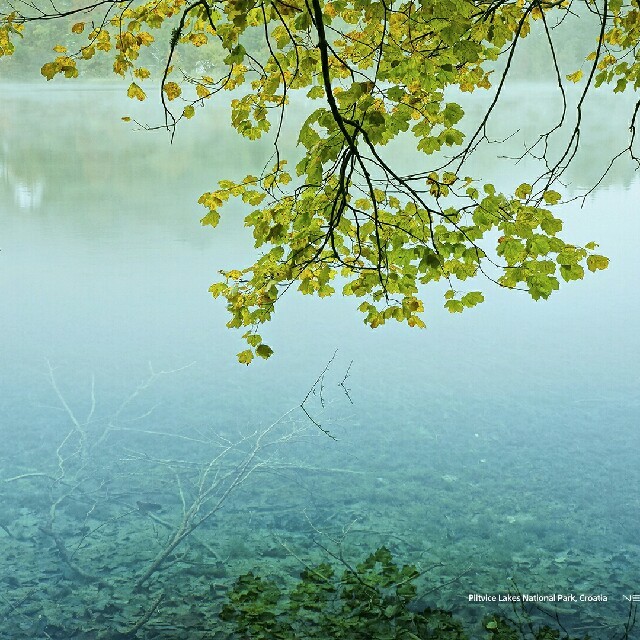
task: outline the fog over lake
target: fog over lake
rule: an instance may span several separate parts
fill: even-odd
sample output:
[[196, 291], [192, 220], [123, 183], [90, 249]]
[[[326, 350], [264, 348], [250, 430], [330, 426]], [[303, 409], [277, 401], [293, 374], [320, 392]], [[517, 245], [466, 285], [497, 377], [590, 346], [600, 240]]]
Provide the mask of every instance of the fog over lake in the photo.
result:
[[[163, 460], [177, 454], [171, 437], [143, 438], [140, 432], [189, 435], [208, 429], [229, 437], [264, 427], [301, 403], [330, 360], [325, 376], [305, 406], [335, 441], [310, 424], [304, 439], [278, 450], [278, 473], [245, 485], [200, 533], [225, 564], [219, 591], [244, 570], [280, 571], [274, 550], [283, 540], [308, 561], [321, 556], [317, 530], [335, 537], [355, 522], [345, 548], [355, 558], [386, 544], [400, 561], [434, 566], [427, 579], [443, 586], [425, 598], [476, 622], [495, 605], [469, 601], [469, 594], [507, 594], [516, 585], [524, 593], [606, 594], [606, 601], [569, 603], [560, 608], [569, 627], [599, 629], [624, 620], [629, 608], [623, 596], [640, 591], [640, 464], [640, 351], [638, 285], [640, 278], [640, 175], [622, 158], [595, 192], [555, 210], [565, 222], [563, 237], [582, 244], [594, 239], [611, 262], [607, 270], [561, 286], [548, 301], [534, 302], [526, 295], [482, 283], [486, 302], [458, 316], [444, 310], [441, 289], [425, 293], [425, 330], [388, 325], [373, 331], [362, 323], [356, 298], [317, 299], [290, 291], [261, 335], [276, 352], [271, 359], [241, 366], [234, 355], [244, 347], [239, 332], [228, 329], [225, 305], [207, 292], [222, 268], [245, 268], [257, 256], [241, 203], [229, 203], [216, 230], [201, 226], [198, 196], [224, 179], [259, 172], [272, 152], [270, 139], [252, 145], [230, 129], [226, 98], [179, 127], [172, 145], [165, 131], [142, 131], [122, 115], [154, 124], [160, 115], [156, 105], [136, 105], [111, 83], [56, 83], [3, 86], [0, 101], [0, 530], [0, 636], [12, 639], [58, 637], [93, 606], [95, 594], [70, 589], [54, 543], [42, 530], [53, 494], [47, 481], [5, 480], [32, 473], [56, 474], [72, 414], [109, 422], [128, 395], [135, 394], [118, 415], [128, 427], [96, 454], [110, 463], [122, 513], [139, 502], [164, 504], [166, 519], [179, 494], [170, 479], [150, 487], [143, 461], [131, 463], [133, 453]], [[108, 525], [87, 539], [78, 531], [103, 526], [86, 504], [78, 510], [62, 500], [56, 527], [77, 553], [73, 561], [90, 573], [99, 555], [110, 555], [110, 571], [139, 572], [164, 535], [113, 510]], [[498, 140], [514, 132], [509, 153], [488, 144], [467, 171], [508, 190], [526, 179], [531, 165], [495, 156], [517, 154], [542, 126], [541, 104], [552, 121], [558, 98], [549, 86], [519, 84], [507, 92], [488, 130]], [[566, 176], [566, 196], [583, 195], [624, 142], [628, 108], [595, 91], [589, 104], [581, 152]], [[404, 169], [424, 160], [397, 145], [387, 151]], [[150, 362], [154, 371], [172, 371], [135, 392], [148, 375]], [[295, 137], [283, 139], [283, 152], [295, 153]], [[515, 113], [526, 128], [508, 127]], [[292, 573], [298, 560], [284, 556]], [[470, 118], [481, 111], [469, 102]]]

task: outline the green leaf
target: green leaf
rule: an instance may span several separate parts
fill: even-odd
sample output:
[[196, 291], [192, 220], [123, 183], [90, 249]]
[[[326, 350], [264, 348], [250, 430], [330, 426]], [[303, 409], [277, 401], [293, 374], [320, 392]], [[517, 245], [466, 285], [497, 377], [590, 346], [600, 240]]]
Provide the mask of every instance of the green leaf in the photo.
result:
[[526, 199], [532, 192], [532, 186], [527, 183], [522, 183], [515, 191], [515, 196], [520, 199]]
[[593, 254], [587, 257], [587, 266], [590, 271], [593, 272], [606, 269], [609, 265], [609, 258], [601, 255]]
[[481, 292], [470, 292], [464, 295], [461, 299], [462, 304], [466, 307], [470, 308], [484, 301], [484, 297]]
[[243, 45], [239, 44], [233, 48], [224, 60], [224, 64], [228, 65], [238, 64], [242, 63], [246, 55], [246, 51]]
[[445, 125], [449, 127], [452, 126], [461, 120], [464, 114], [464, 111], [460, 105], [456, 103], [447, 103], [447, 104], [442, 113], [442, 118]]
[[452, 299], [446, 301], [444, 307], [451, 313], [461, 313], [464, 309], [464, 304], [459, 300]]
[[569, 282], [573, 280], [579, 280], [583, 279], [584, 275], [584, 270], [582, 266], [578, 264], [566, 265], [560, 265], [560, 272], [561, 276], [565, 281]]
[[385, 118], [383, 114], [378, 111], [372, 111], [368, 114], [368, 118], [369, 123], [375, 126], [383, 126], [385, 123]]
[[562, 230], [563, 225], [561, 220], [557, 219], [550, 215], [548, 215], [541, 223], [541, 227], [547, 234], [554, 235]]
[[545, 203], [551, 205], [555, 205], [560, 201], [562, 197], [560, 193], [556, 191], [552, 190], [548, 190], [543, 193], [543, 198]]
[[256, 350], [256, 354], [260, 357], [264, 359], [268, 359], [273, 353], [273, 351], [268, 345], [264, 344], [260, 344], [257, 348]]
[[248, 333], [244, 334], [243, 338], [245, 338], [245, 339], [250, 346], [255, 347], [259, 345], [261, 343], [262, 339], [260, 335], [248, 332]]
[[514, 265], [525, 259], [527, 255], [525, 245], [515, 238], [506, 238], [499, 246], [498, 253], [504, 257], [508, 265]]

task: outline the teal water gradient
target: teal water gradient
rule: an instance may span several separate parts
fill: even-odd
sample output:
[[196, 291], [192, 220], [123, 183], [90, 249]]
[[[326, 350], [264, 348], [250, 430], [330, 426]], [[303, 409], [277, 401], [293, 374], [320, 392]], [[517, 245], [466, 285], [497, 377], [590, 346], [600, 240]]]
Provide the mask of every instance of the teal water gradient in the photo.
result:
[[[242, 345], [238, 335], [225, 328], [226, 310], [206, 292], [220, 269], [248, 265], [254, 255], [251, 237], [242, 227], [242, 208], [231, 204], [217, 230], [201, 228], [197, 197], [220, 179], [258, 172], [271, 153], [269, 141], [253, 146], [229, 132], [224, 104], [182, 126], [171, 146], [162, 132], [135, 131], [119, 117], [157, 118], [106, 85], [84, 85], [81, 89], [6, 86], [0, 99], [0, 298], [2, 302], [0, 342], [0, 480], [56, 467], [56, 451], [69, 429], [69, 418], [48, 379], [49, 361], [62, 394], [75, 413], [91, 411], [91, 378], [95, 376], [96, 417], [106, 420], [147, 374], [149, 361], [156, 370], [176, 370], [136, 397], [125, 410], [147, 431], [193, 434], [207, 428], [230, 436], [263, 426], [300, 403], [337, 349], [324, 383], [325, 409], [310, 395], [310, 412], [339, 439], [334, 443], [311, 425], [311, 438], [279, 451], [278, 471], [233, 496], [203, 535], [226, 563], [218, 597], [233, 576], [247, 569], [295, 573], [298, 559], [279, 557], [280, 540], [294, 545], [299, 556], [310, 559], [321, 556], [311, 525], [333, 537], [354, 523], [345, 544], [355, 558], [384, 543], [403, 561], [434, 565], [427, 579], [446, 586], [429, 594], [430, 601], [476, 620], [492, 607], [468, 601], [469, 593], [508, 593], [515, 584], [525, 592], [607, 594], [607, 603], [584, 603], [560, 609], [576, 629], [618, 623], [628, 611], [622, 596], [640, 591], [640, 479], [639, 450], [640, 340], [637, 329], [640, 225], [636, 208], [640, 185], [630, 168], [618, 168], [594, 195], [566, 207], [566, 236], [581, 242], [596, 240], [612, 261], [609, 270], [565, 287], [548, 302], [538, 304], [521, 295], [489, 288], [483, 306], [456, 317], [442, 310], [440, 293], [427, 295], [426, 332], [391, 326], [372, 331], [362, 324], [351, 299], [318, 300], [290, 293], [263, 334], [276, 353], [272, 359], [243, 368], [234, 361]], [[37, 524], [50, 499], [47, 483], [15, 481], [0, 487], [0, 580], [6, 586], [0, 605], [1, 637], [61, 637], [94, 596], [79, 594]], [[139, 560], [164, 534], [150, 530], [148, 542], [125, 517], [117, 529], [125, 561], [113, 563], [113, 571], [137, 572]], [[173, 455], [175, 441], [120, 434], [104, 455], [114, 464], [146, 446], [157, 457]], [[142, 463], [128, 467], [131, 493], [123, 504], [135, 504], [137, 496], [174, 503], [176, 487], [147, 486]], [[568, 189], [584, 187], [595, 160], [588, 142]], [[60, 529], [75, 542], [88, 517], [67, 508]], [[494, 161], [505, 186], [520, 180], [512, 161]], [[96, 561], [91, 547], [80, 547], [78, 559], [88, 568]], [[349, 403], [339, 385], [348, 369]], [[520, 94], [504, 108], [525, 107]], [[595, 141], [613, 139], [596, 129]], [[192, 592], [205, 588], [195, 576]]]

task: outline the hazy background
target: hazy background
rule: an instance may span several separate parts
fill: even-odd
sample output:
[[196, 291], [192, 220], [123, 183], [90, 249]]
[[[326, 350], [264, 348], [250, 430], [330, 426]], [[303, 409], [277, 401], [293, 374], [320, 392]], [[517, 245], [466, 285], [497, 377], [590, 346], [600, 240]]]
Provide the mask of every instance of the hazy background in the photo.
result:
[[[637, 539], [640, 360], [637, 284], [640, 278], [638, 203], [640, 184], [630, 164], [621, 161], [594, 195], [563, 207], [564, 237], [581, 244], [595, 239], [612, 262], [608, 270], [567, 285], [545, 303], [486, 285], [486, 303], [459, 316], [444, 311], [440, 293], [426, 294], [426, 331], [391, 325], [372, 331], [362, 323], [355, 299], [319, 299], [289, 293], [262, 334], [276, 352], [269, 361], [240, 366], [234, 355], [243, 348], [238, 332], [227, 330], [224, 304], [206, 292], [221, 268], [243, 267], [254, 259], [253, 241], [242, 225], [243, 209], [234, 202], [226, 208], [219, 229], [201, 228], [198, 196], [222, 179], [258, 172], [270, 154], [269, 140], [253, 145], [230, 131], [227, 103], [220, 101], [180, 128], [172, 145], [165, 133], [141, 131], [119, 119], [125, 115], [155, 123], [158, 108], [127, 101], [122, 88], [103, 83], [42, 83], [3, 85], [0, 100], [0, 459], [9, 460], [33, 448], [53, 447], [66, 431], [45, 373], [49, 360], [67, 397], [76, 409], [88, 408], [90, 377], [95, 373], [98, 410], [105, 412], [144, 377], [148, 361], [161, 370], [195, 363], [149, 391], [147, 403], [160, 403], [151, 420], [160, 425], [200, 422], [225, 430], [265, 424], [301, 401], [336, 349], [325, 392], [336, 403], [325, 422], [340, 441], [314, 440], [314, 457], [330, 467], [344, 465], [373, 474], [350, 486], [334, 478], [313, 484], [317, 499], [337, 514], [329, 527], [346, 525], [354, 515], [380, 523], [380, 531], [394, 529], [453, 565], [475, 567], [464, 584], [451, 586], [443, 602], [450, 607], [461, 605], [469, 589], [505, 586], [513, 572], [524, 575], [542, 558], [551, 568], [544, 579], [551, 590], [568, 585], [591, 592], [612, 588], [609, 608], [588, 613], [597, 619], [622, 615], [621, 593], [633, 592], [640, 549]], [[583, 194], [624, 141], [629, 104], [605, 94], [592, 98], [586, 121], [583, 150], [567, 176], [567, 195]], [[548, 84], [512, 84], [489, 127], [499, 138], [520, 127], [512, 142], [513, 154], [557, 113], [558, 95]], [[478, 155], [475, 174], [507, 189], [527, 178], [526, 167], [497, 157], [491, 146]], [[345, 400], [338, 385], [351, 362], [348, 383], [353, 404]], [[389, 150], [403, 166], [419, 167], [401, 148]], [[472, 119], [481, 116], [480, 103], [467, 106]], [[563, 575], [568, 555], [574, 558], [573, 568]], [[283, 146], [293, 149], [293, 136]]]

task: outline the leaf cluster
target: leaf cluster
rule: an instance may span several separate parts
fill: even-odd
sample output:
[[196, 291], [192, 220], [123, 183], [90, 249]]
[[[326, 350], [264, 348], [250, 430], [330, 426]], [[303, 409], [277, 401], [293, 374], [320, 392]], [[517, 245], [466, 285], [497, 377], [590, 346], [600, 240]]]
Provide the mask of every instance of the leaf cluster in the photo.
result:
[[288, 591], [282, 589], [274, 582], [250, 573], [240, 577], [228, 594], [228, 600], [221, 613], [222, 620], [232, 623], [235, 633], [244, 638], [271, 640], [297, 638], [368, 640], [416, 640], [422, 638], [437, 640], [465, 640], [462, 626], [449, 612], [427, 608], [419, 609], [412, 606], [417, 591], [414, 580], [420, 575], [413, 565], [397, 566], [387, 548], [381, 547], [354, 568], [337, 572], [327, 563], [304, 569], [297, 584]]
[[[388, 548], [381, 547], [353, 568], [347, 567], [340, 571], [326, 563], [306, 568], [295, 585], [287, 589], [279, 586], [276, 581], [258, 576], [251, 572], [239, 577], [227, 595], [227, 601], [220, 614], [222, 619], [230, 624], [238, 637], [254, 640], [288, 640], [292, 638], [308, 639], [381, 640], [465, 640], [469, 638], [461, 622], [449, 611], [421, 606], [418, 601], [416, 580], [421, 574], [414, 565], [397, 566]], [[527, 624], [525, 630], [517, 623], [498, 615], [485, 618], [483, 625], [490, 640], [578, 640], [567, 633], [547, 626], [537, 627]]]
[[[544, 170], [508, 194], [465, 173], [466, 161], [486, 138], [486, 126], [506, 80], [518, 45], [537, 25], [548, 41], [560, 90], [565, 95], [555, 57], [552, 30], [572, 12], [570, 3], [541, 0], [480, 1], [474, 0], [433, 0], [429, 2], [370, 0], [152, 0], [133, 4], [107, 0], [63, 11], [0, 14], [0, 55], [10, 55], [26, 25], [56, 18], [72, 19], [68, 41], [53, 48], [57, 55], [41, 67], [45, 78], [78, 76], [78, 66], [99, 55], [111, 58], [115, 74], [131, 80], [126, 95], [140, 102], [148, 97], [145, 88], [157, 71], [142, 64], [143, 56], [164, 35], [169, 47], [160, 76], [166, 128], [173, 132], [181, 119], [192, 119], [219, 91], [232, 91], [231, 126], [252, 141], [271, 133], [274, 141], [273, 157], [259, 175], [237, 180], [224, 179], [198, 199], [206, 210], [201, 224], [216, 227], [229, 200], [240, 200], [259, 254], [248, 268], [226, 270], [209, 291], [225, 299], [230, 316], [228, 327], [242, 329], [247, 348], [237, 355], [242, 364], [274, 353], [259, 333], [260, 326], [271, 320], [281, 297], [291, 289], [322, 297], [340, 293], [356, 297], [365, 323], [373, 329], [392, 320], [424, 328], [425, 289], [438, 281], [445, 284], [444, 307], [453, 314], [483, 302], [478, 280], [527, 292], [534, 300], [547, 299], [564, 282], [582, 279], [587, 271], [606, 269], [609, 260], [595, 251], [595, 242], [583, 247], [561, 239], [562, 221], [550, 211], [564, 199], [555, 188], [575, 155], [580, 140], [580, 117], [559, 157], [549, 157], [550, 137], [560, 133], [562, 121], [524, 153], [543, 161]], [[640, 38], [637, 2], [583, 0], [585, 19], [592, 15], [601, 27], [596, 51], [584, 62], [591, 68], [568, 75], [571, 82], [587, 81], [579, 111], [590, 85], [617, 81], [616, 92], [631, 82], [637, 89], [640, 66], [632, 55]], [[302, 157], [290, 171], [278, 145], [293, 92], [302, 92], [314, 107], [296, 133]], [[449, 98], [454, 90], [468, 93], [495, 87], [495, 96], [475, 133], [463, 128], [464, 108]], [[408, 141], [420, 165], [407, 175], [385, 158], [385, 146], [399, 138]], [[192, 74], [183, 63], [190, 51], [206, 49], [215, 42], [217, 67]], [[633, 158], [636, 106], [628, 151]], [[505, 68], [498, 80], [492, 77], [501, 59]]]

